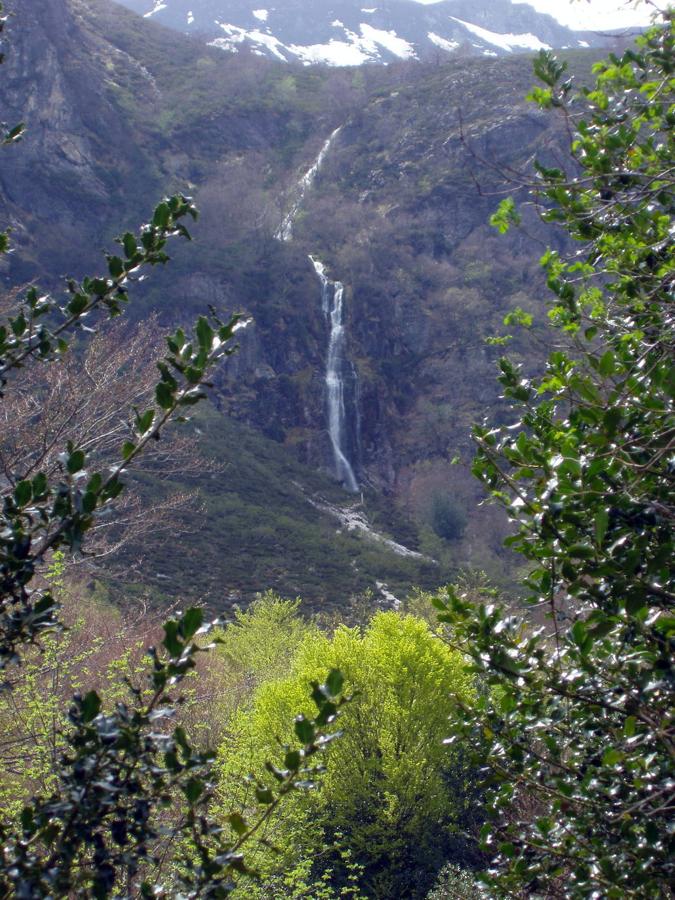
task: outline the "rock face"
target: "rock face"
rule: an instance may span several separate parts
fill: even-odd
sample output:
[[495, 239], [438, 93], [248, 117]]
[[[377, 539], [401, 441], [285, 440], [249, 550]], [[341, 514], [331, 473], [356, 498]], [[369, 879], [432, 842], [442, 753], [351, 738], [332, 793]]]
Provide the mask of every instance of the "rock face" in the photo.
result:
[[[193, 246], [177, 248], [175, 266], [154, 275], [131, 316], [155, 312], [169, 321], [188, 321], [210, 304], [222, 315], [242, 309], [256, 320], [217, 383], [218, 407], [284, 447], [310, 467], [334, 474], [336, 457], [326, 386], [331, 342], [319, 279], [308, 257], [320, 259], [331, 281], [342, 283], [341, 373], [348, 390], [342, 442], [359, 487], [394, 497], [424, 525], [435, 496], [448, 494], [468, 509], [476, 499], [467, 474], [470, 423], [487, 413], [500, 415], [493, 353], [485, 344], [513, 305], [541, 313], [538, 249], [523, 235], [499, 239], [486, 225], [506, 166], [517, 168], [557, 145], [556, 130], [522, 101], [532, 81], [527, 58], [463, 59], [354, 70], [311, 70], [245, 55], [229, 55], [161, 27], [141, 18], [104, 0], [35, 0], [15, 4], [2, 91], [3, 119], [28, 123], [22, 146], [5, 149], [0, 174], [0, 203], [21, 248], [2, 277], [9, 288], [31, 277], [98, 270], [95, 251], [119, 231], [138, 225], [166, 189], [193, 192], [203, 213]], [[341, 127], [295, 212], [291, 241], [279, 240], [279, 229], [298, 200], [297, 185], [337, 127]], [[465, 557], [486, 542], [484, 521], [469, 515]], [[458, 18], [468, 14], [459, 0], [418, 9], [428, 17], [451, 5]], [[512, 8], [506, 0], [489, 4], [493, 17]], [[388, 3], [381, 9], [391, 12], [414, 4]], [[527, 363], [526, 344], [514, 348]], [[512, 27], [497, 17], [494, 27]]]
[[[27, 128], [20, 145], [5, 150], [0, 177], [0, 194], [5, 218], [15, 224], [14, 240], [23, 250], [16, 258], [25, 267], [16, 275], [27, 277], [32, 273], [32, 248], [39, 243], [42, 255], [61, 272], [60, 261], [85, 253], [79, 238], [85, 232], [101, 243], [111, 208], [135, 210], [133, 197], [148, 190], [147, 169], [136, 141], [129, 140], [129, 127], [110, 87], [117, 71], [124, 67], [140, 103], [152, 102], [152, 83], [140, 63], [108, 44], [103, 36], [86, 26], [79, 13], [80, 3], [67, 4], [64, 0], [33, 0], [29, 3], [7, 4], [11, 13], [8, 25], [10, 41], [3, 70], [3, 118], [10, 122], [25, 121]], [[31, 221], [30, 233], [22, 231], [26, 219]]]
[[277, 0], [270, 8], [254, 0], [124, 0], [125, 5], [139, 13], [177, 30], [206, 37], [213, 45], [232, 53], [246, 48], [256, 54], [277, 60], [334, 65], [356, 65], [428, 58], [439, 54], [496, 56], [548, 47], [599, 46], [606, 40], [593, 33], [572, 32], [550, 16], [541, 14], [528, 5], [507, 0], [444, 0], [429, 6], [405, 0], [366, 3], [362, 0]]

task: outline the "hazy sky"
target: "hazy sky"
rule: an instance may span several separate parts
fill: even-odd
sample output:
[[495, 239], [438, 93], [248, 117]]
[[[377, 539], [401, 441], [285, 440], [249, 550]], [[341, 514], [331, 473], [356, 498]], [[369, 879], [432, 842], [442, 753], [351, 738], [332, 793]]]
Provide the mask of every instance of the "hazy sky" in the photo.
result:
[[[560, 22], [571, 27], [590, 29], [617, 28], [649, 23], [649, 5], [641, 3], [635, 9], [635, 3], [624, 3], [618, 0], [577, 0], [573, 3], [569, 0], [515, 0], [515, 2], [527, 2], [541, 12], [550, 13]], [[421, 3], [435, 3], [439, 0], [415, 0]]]

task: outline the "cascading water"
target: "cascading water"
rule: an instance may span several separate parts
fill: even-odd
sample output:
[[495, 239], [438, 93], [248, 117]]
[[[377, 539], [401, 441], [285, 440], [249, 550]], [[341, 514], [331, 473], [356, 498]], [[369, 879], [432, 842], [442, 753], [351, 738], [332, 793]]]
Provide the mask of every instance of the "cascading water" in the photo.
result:
[[[328, 430], [334, 457], [336, 478], [350, 491], [357, 493], [359, 486], [348, 454], [346, 417], [344, 371], [347, 364], [344, 356], [345, 334], [343, 315], [344, 285], [338, 281], [331, 281], [325, 274], [325, 266], [310, 254], [309, 258], [321, 283], [321, 296], [322, 308], [329, 325], [329, 343], [325, 377], [328, 424]], [[292, 240], [294, 223], [307, 192], [313, 184], [325, 158], [340, 130], [336, 128], [324, 143], [314, 163], [298, 183], [294, 200], [275, 235], [276, 239], [283, 242]], [[354, 397], [358, 397], [358, 381], [355, 368], [349, 363], [355, 386]], [[357, 406], [355, 401], [356, 440], [358, 445], [360, 425]]]
[[325, 275], [325, 266], [317, 259], [310, 255], [310, 260], [321, 283], [322, 291], [322, 308], [330, 327], [325, 379], [329, 435], [333, 451], [336, 477], [352, 492], [357, 492], [359, 486], [346, 449], [346, 426], [344, 372], [345, 360], [344, 355], [345, 333], [343, 318], [344, 285], [338, 281], [332, 281]]
[[295, 199], [275, 235], [276, 239], [285, 242], [292, 240], [293, 225], [307, 192], [313, 184], [327, 154], [341, 129], [337, 127], [323, 145], [314, 163], [297, 184]]

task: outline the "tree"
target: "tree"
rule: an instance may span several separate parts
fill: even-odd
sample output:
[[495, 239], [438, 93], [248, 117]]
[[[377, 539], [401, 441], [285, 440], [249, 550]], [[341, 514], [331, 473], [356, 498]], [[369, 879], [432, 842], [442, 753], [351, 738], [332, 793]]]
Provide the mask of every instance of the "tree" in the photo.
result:
[[467, 823], [475, 801], [460, 745], [452, 749], [443, 744], [450, 705], [447, 695], [449, 687], [469, 705], [473, 697], [473, 680], [464, 673], [462, 657], [445, 646], [424, 622], [412, 616], [377, 612], [365, 629], [339, 627], [332, 637], [315, 630], [306, 635], [295, 652], [286, 676], [273, 678], [257, 688], [250, 707], [240, 706], [220, 750], [220, 787], [227, 803], [239, 793], [243, 811], [249, 802], [240, 775], [257, 767], [273, 749], [275, 740], [288, 741], [288, 723], [297, 712], [307, 712], [308, 702], [303, 686], [328, 664], [342, 672], [353, 698], [343, 716], [345, 732], [330, 753], [319, 793], [298, 797], [284, 808], [283, 818], [267, 837], [278, 847], [281, 855], [260, 861], [270, 871], [260, 890], [260, 897], [279, 897], [286, 888], [290, 896], [313, 896], [327, 876], [333, 892], [324, 896], [348, 896], [356, 886], [360, 897], [423, 897], [448, 855], [475, 864], [477, 854], [458, 833]]
[[[454, 589], [435, 601], [451, 631], [451, 642], [465, 652], [490, 687], [475, 710], [463, 705], [458, 722], [461, 734], [487, 736], [492, 819], [483, 829], [484, 844], [495, 855], [487, 879], [498, 896], [643, 898], [671, 896], [673, 880], [673, 686], [674, 588], [672, 580], [673, 470], [673, 266], [672, 217], [674, 210], [673, 15], [670, 11], [634, 48], [596, 64], [594, 87], [575, 91], [560, 64], [543, 52], [534, 66], [543, 83], [531, 96], [541, 107], [561, 109], [571, 134], [569, 172], [539, 164], [533, 194], [546, 221], [559, 224], [579, 245], [569, 260], [549, 250], [542, 259], [557, 302], [549, 314], [558, 339], [541, 376], [529, 380], [507, 359], [502, 359], [500, 380], [517, 419], [508, 429], [477, 427], [474, 471], [508, 513], [517, 531], [507, 542], [531, 564], [526, 584], [533, 615], [523, 620], [498, 603], [481, 603]], [[515, 204], [506, 200], [493, 220], [502, 229], [518, 219]], [[549, 624], [535, 629], [531, 619]]]
[[[152, 402], [156, 378], [156, 359], [161, 356], [163, 340], [156, 317], [152, 316], [132, 328], [120, 320], [81, 341], [54, 366], [29, 366], [0, 406], [0, 420], [3, 438], [0, 448], [0, 477], [13, 487], [39, 469], [51, 477], [59, 468], [63, 443], [69, 439], [101, 467], [114, 462], [121, 443], [129, 433], [128, 411]], [[105, 564], [107, 576], [111, 576], [111, 559], [125, 547], [124, 574], [128, 576], [131, 563], [138, 561], [149, 546], [166, 540], [167, 529], [177, 535], [180, 511], [195, 501], [194, 491], [164, 492], [155, 497], [142, 497], [133, 481], [116, 501], [114, 513], [100, 518], [89, 531], [86, 552], [77, 560], [98, 567]], [[176, 475], [205, 474], [219, 468], [201, 455], [189, 435], [176, 428], [148, 447], [136, 467], [160, 483]]]
[[[150, 648], [141, 683], [128, 682], [128, 695], [106, 709], [95, 689], [76, 693], [67, 712], [68, 724], [55, 741], [50, 776], [44, 791], [26, 802], [17, 821], [9, 817], [0, 824], [0, 897], [225, 897], [233, 891], [240, 873], [248, 872], [241, 849], [256, 836], [288, 793], [309, 786], [320, 769], [313, 761], [327, 743], [326, 731], [338, 712], [339, 673], [331, 673], [326, 685], [313, 685], [316, 716], [299, 717], [274, 788], [255, 783], [256, 802], [250, 823], [239, 814], [228, 817], [226, 827], [217, 827], [209, 815], [213, 755], [195, 750], [182, 727], [173, 725], [181, 683], [194, 669], [208, 629], [198, 608], [164, 623], [161, 648]], [[48, 579], [38, 579], [57, 552], [80, 552], [97, 524], [123, 492], [126, 470], [161, 436], [168, 422], [202, 400], [214, 365], [232, 352], [240, 316], [225, 323], [202, 315], [190, 335], [179, 329], [168, 338], [151, 399], [125, 416], [130, 420], [112, 464], [93, 454], [82, 431], [56, 428], [55, 441], [61, 444], [60, 453], [43, 453], [28, 441], [29, 459], [15, 459], [3, 478], [0, 517], [0, 670], [15, 673], [36, 648], [51, 647], [63, 630], [57, 596]], [[164, 199], [138, 233], [127, 232], [119, 238], [120, 252], [106, 255], [106, 275], [70, 282], [63, 303], [31, 286], [0, 329], [0, 389], [10, 394], [23, 371], [39, 365], [58, 366], [67, 353], [76, 353], [74, 337], [83, 331], [83, 322], [103, 328], [106, 319], [120, 315], [129, 299], [129, 290], [143, 268], [167, 263], [166, 244], [174, 237], [190, 238], [185, 222], [198, 215], [189, 197], [178, 195]], [[16, 144], [22, 125], [5, 131], [4, 144]], [[9, 233], [0, 234], [0, 253], [9, 251]]]

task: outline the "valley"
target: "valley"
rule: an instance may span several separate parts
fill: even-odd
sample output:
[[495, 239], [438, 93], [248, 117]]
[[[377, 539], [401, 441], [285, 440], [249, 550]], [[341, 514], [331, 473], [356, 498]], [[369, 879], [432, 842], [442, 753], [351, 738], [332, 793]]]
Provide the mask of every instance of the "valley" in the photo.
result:
[[[226, 0], [0, 0], [0, 580], [0, 898], [124, 900], [527, 900], [665, 900], [674, 882], [674, 441], [675, 10], [630, 4], [642, 31], [570, 31], [572, 8], [563, 0], [410, 0], [275, 0], [275, 6]], [[606, 0], [573, 12], [583, 26], [629, 21]]]

